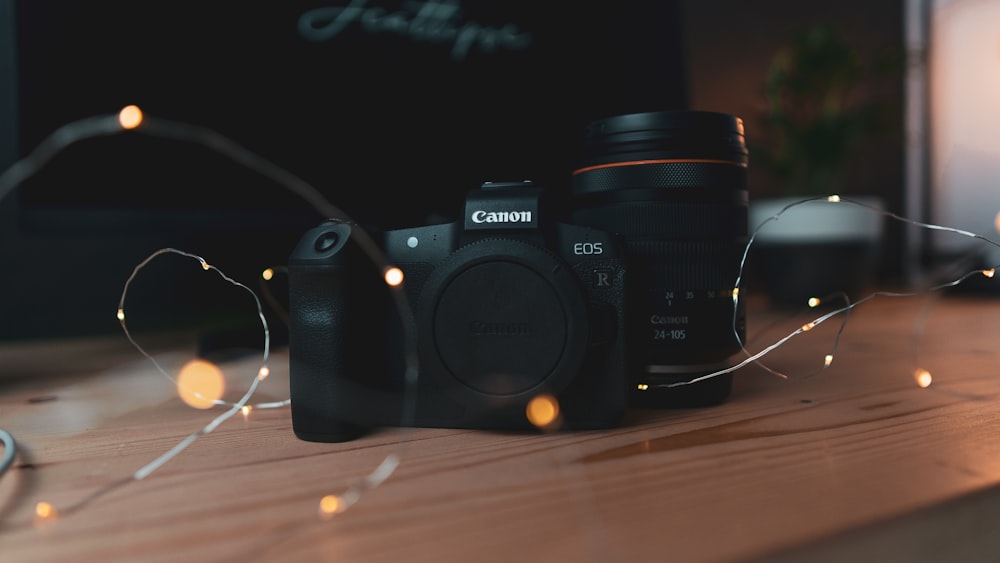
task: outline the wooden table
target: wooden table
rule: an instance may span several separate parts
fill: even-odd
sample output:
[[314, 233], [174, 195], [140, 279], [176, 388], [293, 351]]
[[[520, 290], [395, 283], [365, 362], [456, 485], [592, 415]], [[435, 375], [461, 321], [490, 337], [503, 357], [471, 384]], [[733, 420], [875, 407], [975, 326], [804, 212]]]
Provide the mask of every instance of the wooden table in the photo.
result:
[[[173, 386], [121, 337], [5, 345], [0, 352], [0, 426], [14, 434], [21, 449], [11, 470], [0, 479], [0, 560], [7, 561], [801, 561], [997, 561], [1000, 550], [1000, 301], [949, 296], [925, 310], [926, 299], [877, 299], [853, 311], [831, 367], [809, 378], [829, 351], [838, 326], [833, 320], [801, 335], [765, 358], [767, 364], [792, 376], [786, 381], [753, 366], [738, 371], [733, 398], [719, 407], [685, 410], [633, 410], [621, 427], [605, 431], [538, 433], [393, 428], [342, 444], [308, 443], [293, 437], [288, 408], [259, 410], [230, 419], [140, 482], [128, 477], [221, 413], [188, 408], [174, 395]], [[371, 473], [388, 455], [399, 455], [398, 470], [349, 509], [328, 519], [319, 516], [319, 501]], [[813, 317], [751, 308], [751, 348], [761, 348]], [[276, 349], [270, 378], [264, 381], [253, 402], [287, 398], [287, 356]], [[247, 357], [224, 363], [232, 399], [237, 399], [255, 373], [258, 358]], [[191, 356], [191, 345], [157, 347], [155, 357], [170, 370]], [[918, 364], [935, 374], [930, 388], [919, 388], [912, 374]], [[59, 517], [40, 518], [35, 513], [39, 502], [51, 503]]]

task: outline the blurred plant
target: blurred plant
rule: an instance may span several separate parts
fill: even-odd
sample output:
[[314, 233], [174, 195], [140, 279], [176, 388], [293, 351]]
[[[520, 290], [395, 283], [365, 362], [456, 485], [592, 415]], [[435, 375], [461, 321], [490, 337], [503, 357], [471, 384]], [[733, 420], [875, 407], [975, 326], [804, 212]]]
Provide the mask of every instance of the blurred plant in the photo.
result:
[[763, 117], [762, 143], [752, 149], [755, 163], [769, 170], [786, 195], [822, 195], [841, 192], [843, 177], [861, 140], [887, 130], [885, 100], [879, 98], [873, 81], [893, 77], [898, 67], [895, 56], [881, 57], [868, 64], [856, 48], [834, 26], [818, 25], [807, 29], [774, 55], [765, 82], [766, 113]]

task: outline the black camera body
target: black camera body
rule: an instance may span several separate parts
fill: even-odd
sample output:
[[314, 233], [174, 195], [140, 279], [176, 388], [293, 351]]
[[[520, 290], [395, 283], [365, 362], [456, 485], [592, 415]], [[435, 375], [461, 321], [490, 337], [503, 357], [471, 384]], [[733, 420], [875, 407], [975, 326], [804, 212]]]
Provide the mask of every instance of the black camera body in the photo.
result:
[[[331, 219], [304, 234], [289, 259], [290, 321], [290, 387], [293, 430], [300, 439], [330, 442], [351, 440], [370, 428], [390, 426], [502, 429], [533, 428], [526, 411], [534, 399], [543, 397], [557, 408], [561, 427], [573, 429], [605, 428], [617, 425], [625, 411], [629, 387], [625, 351], [625, 263], [617, 238], [607, 231], [557, 221], [545, 206], [543, 189], [529, 182], [485, 183], [467, 194], [463, 219], [449, 223], [396, 230], [359, 232], [356, 225]], [[389, 262], [404, 274], [403, 291], [413, 316], [410, 323], [383, 278], [384, 272], [352, 241], [368, 233]], [[415, 327], [418, 378], [408, 382], [408, 336], [403, 326]]]

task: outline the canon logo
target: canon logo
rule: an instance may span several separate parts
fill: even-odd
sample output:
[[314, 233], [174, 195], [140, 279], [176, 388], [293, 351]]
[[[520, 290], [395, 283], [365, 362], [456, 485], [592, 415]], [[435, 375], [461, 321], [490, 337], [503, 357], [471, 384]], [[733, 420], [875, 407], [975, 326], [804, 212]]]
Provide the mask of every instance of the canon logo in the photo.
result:
[[470, 333], [477, 336], [524, 336], [531, 334], [529, 323], [524, 322], [490, 322], [472, 321], [469, 326]]
[[478, 224], [491, 223], [530, 223], [532, 220], [532, 211], [505, 211], [489, 212], [481, 210], [477, 210], [472, 213], [471, 218], [473, 222]]

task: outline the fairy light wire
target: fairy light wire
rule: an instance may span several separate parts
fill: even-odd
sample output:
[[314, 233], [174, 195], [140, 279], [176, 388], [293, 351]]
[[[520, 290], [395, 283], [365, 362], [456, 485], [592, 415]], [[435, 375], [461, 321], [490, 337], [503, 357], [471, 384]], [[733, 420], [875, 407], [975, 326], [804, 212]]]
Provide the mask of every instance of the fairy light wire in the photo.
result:
[[201, 436], [211, 433], [221, 424], [240, 411], [256, 391], [262, 379], [261, 377], [254, 377], [252, 382], [242, 397], [227, 410], [202, 428], [191, 434], [168, 451], [138, 470], [133, 475], [133, 479], [137, 481], [143, 479], [179, 454]]
[[0, 429], [0, 442], [3, 446], [3, 456], [0, 460], [0, 477], [3, 476], [12, 464], [16, 456], [17, 446], [15, 439], [9, 432], [1, 428]]
[[99, 137], [119, 134], [124, 130], [116, 116], [96, 116], [69, 123], [60, 127], [39, 143], [34, 150], [25, 157], [17, 161], [0, 175], [0, 200], [4, 199], [20, 184], [41, 170], [51, 159], [68, 146], [80, 141]]
[[[58, 153], [74, 143], [99, 137], [134, 132], [203, 146], [265, 177], [302, 198], [323, 217], [344, 222], [351, 226], [351, 238], [384, 273], [392, 268], [384, 254], [368, 233], [342, 211], [331, 203], [316, 189], [302, 179], [213, 130], [197, 125], [144, 116], [137, 106], [128, 106], [117, 115], [104, 115], [81, 119], [61, 126], [39, 143], [34, 150], [0, 174], [0, 199], [7, 197], [16, 187], [39, 171]], [[405, 396], [401, 424], [412, 426], [415, 420], [418, 371], [415, 318], [401, 283], [390, 287], [390, 294], [404, 330], [402, 336]], [[173, 448], [133, 474], [133, 480], [143, 479], [182, 451], [199, 437], [213, 430], [245, 407], [262, 379], [258, 375], [240, 400], [233, 404], [215, 400], [215, 404], [228, 404], [230, 408], [207, 425], [187, 437]], [[134, 340], [125, 323], [124, 301], [128, 286], [142, 267], [159, 255], [171, 252], [199, 260], [205, 269], [214, 269], [201, 257], [174, 249], [163, 249], [156, 252], [135, 268], [128, 280], [119, 304], [118, 317], [128, 340], [168, 379], [175, 381], [151, 355]], [[390, 476], [399, 463], [398, 455], [390, 454], [364, 480], [362, 490], [376, 486]], [[224, 279], [250, 292], [255, 299], [265, 332], [265, 352], [262, 370], [266, 368], [269, 345], [269, 333], [259, 298], [252, 290], [215, 269]], [[258, 404], [256, 408], [274, 408], [290, 405], [290, 400]], [[107, 492], [102, 489], [84, 501], [89, 502]], [[5, 447], [4, 458], [15, 449]], [[121, 486], [120, 482], [110, 488]]]
[[[41, 141], [35, 149], [0, 175], [0, 199], [5, 197], [22, 182], [34, 175], [57, 154], [70, 145], [85, 140], [110, 135], [135, 132], [155, 137], [191, 143], [205, 147], [273, 181], [278, 185], [299, 196], [323, 217], [338, 220], [351, 225], [351, 238], [383, 272], [392, 267], [385, 255], [367, 231], [359, 226], [340, 209], [328, 201], [320, 191], [302, 179], [214, 130], [198, 125], [142, 115], [138, 111], [138, 121], [126, 125], [121, 114], [89, 117], [63, 125]], [[419, 377], [416, 340], [416, 322], [405, 292], [402, 284], [390, 288], [390, 293], [402, 324], [402, 343], [404, 354], [404, 383], [408, 391], [414, 391]], [[406, 400], [402, 422], [415, 420], [415, 404]], [[139, 110], [132, 105], [122, 110]], [[407, 396], [412, 398], [415, 393], [408, 392]]]
[[[127, 124], [118, 116], [99, 116], [72, 122], [61, 127], [40, 143], [35, 150], [0, 175], [0, 199], [4, 198], [22, 182], [36, 173], [62, 149], [82, 140], [132, 131], [152, 136], [197, 144], [206, 147], [267, 178], [302, 198], [324, 217], [350, 224], [354, 241], [384, 273], [392, 268], [382, 251], [368, 233], [305, 181], [250, 151], [225, 136], [202, 126], [142, 116], [139, 111], [137, 121]], [[227, 281], [252, 293], [265, 332], [265, 349], [261, 370], [241, 398], [235, 403], [215, 402], [230, 407], [206, 425], [133, 474], [132, 480], [144, 479], [182, 451], [199, 437], [212, 431], [245, 407], [265, 375], [269, 346], [269, 332], [259, 297], [250, 288], [230, 278], [198, 256], [174, 249], [161, 249], [137, 266], [127, 281], [119, 305], [118, 316], [128, 340], [168, 378], [174, 380], [133, 338], [125, 323], [124, 302], [128, 286], [142, 267], [159, 255], [172, 252], [198, 260], [206, 270], [213, 269]], [[834, 344], [834, 351], [844, 328], [848, 312], [878, 296], [899, 297], [913, 296], [956, 286], [972, 276], [987, 271], [973, 271], [953, 281], [937, 285], [921, 292], [877, 292], [820, 316], [793, 331], [756, 353], [750, 353], [737, 332], [737, 339], [747, 358], [731, 367], [686, 381], [656, 386], [673, 387], [692, 384], [735, 371], [754, 363], [795, 337], [841, 314], [845, 317]], [[405, 398], [400, 423], [404, 427], [413, 427], [415, 420], [418, 371], [415, 318], [401, 285], [389, 287], [403, 326], [404, 370]], [[733, 294], [733, 329], [735, 333], [741, 285], [747, 257], [759, 231], [794, 207], [822, 199], [838, 204], [846, 203], [871, 209], [887, 217], [922, 228], [949, 232], [984, 241], [1000, 248], [996, 242], [972, 232], [913, 220], [866, 204], [837, 196], [827, 196], [807, 199], [790, 204], [758, 226], [749, 237], [741, 258]], [[335, 499], [336, 513], [356, 503], [361, 494], [380, 485], [399, 467], [400, 459], [397, 453], [391, 453], [368, 475], [352, 484], [343, 495], [323, 497]], [[9, 465], [15, 451], [14, 439], [5, 432], [3, 465]], [[259, 408], [288, 406], [289, 400], [255, 405]], [[96, 498], [107, 491], [99, 491], [89, 498]], [[830, 364], [832, 353], [827, 355], [826, 367]]]
[[694, 384], [737, 371], [751, 364], [755, 364], [783, 378], [787, 376], [761, 363], [761, 359], [790, 340], [838, 315], [846, 316], [835, 338], [834, 349], [826, 357], [823, 368], [829, 367], [847, 321], [846, 315], [855, 308], [878, 297], [897, 298], [917, 297], [955, 287], [975, 276], [982, 275], [992, 278], [999, 265], [987, 270], [978, 269], [969, 271], [955, 279], [928, 287], [922, 290], [909, 292], [875, 291], [853, 303], [848, 300], [847, 304], [818, 317], [787, 334], [771, 345], [756, 353], [749, 352], [739, 333], [737, 325], [740, 290], [747, 259], [758, 233], [771, 222], [779, 221], [782, 215], [795, 208], [813, 202], [826, 202], [830, 204], [845, 204], [858, 206], [900, 222], [922, 228], [951, 233], [979, 240], [1000, 249], [1000, 243], [971, 231], [914, 220], [863, 202], [835, 195], [808, 198], [790, 203], [773, 215], [765, 219], [752, 231], [743, 250], [736, 279], [732, 293], [733, 303], [732, 329], [739, 346], [747, 357], [734, 365], [684, 381], [656, 384], [648, 384], [646, 388], [672, 388]]
[[273, 278], [276, 273], [288, 275], [288, 268], [284, 266], [275, 266], [267, 268], [261, 276], [258, 276], [258, 286], [264, 300], [271, 308], [274, 313], [279, 316], [286, 326], [290, 326], [290, 318], [288, 313], [272, 292], [269, 283]]
[[[198, 255], [172, 248], [164, 248], [154, 252], [135, 267], [125, 283], [119, 302], [117, 317], [125, 336], [134, 347], [153, 364], [161, 374], [172, 381], [177, 382], [134, 338], [126, 323], [125, 304], [129, 288], [141, 270], [158, 257], [168, 254], [175, 254], [198, 261], [203, 270], [214, 272], [226, 282], [246, 291], [252, 296], [263, 331], [264, 341], [261, 363], [257, 375], [241, 398], [236, 403], [229, 403], [230, 408], [202, 428], [187, 437], [174, 447], [134, 473], [133, 479], [141, 480], [170, 460], [194, 442], [199, 437], [211, 432], [242, 409], [253, 395], [260, 383], [269, 373], [268, 363], [270, 351], [270, 330], [259, 298], [248, 286], [233, 279]], [[226, 404], [216, 399], [215, 404]]]
[[[362, 228], [345, 213], [331, 203], [315, 188], [297, 176], [252, 152], [230, 139], [206, 127], [155, 118], [145, 118], [135, 131], [157, 137], [195, 143], [207, 147], [268, 178], [304, 199], [324, 217], [346, 223], [351, 226], [351, 238], [383, 273], [393, 268], [382, 250], [366, 230]], [[407, 398], [403, 401], [402, 425], [411, 426], [415, 420], [416, 406], [416, 388], [419, 375], [416, 339], [416, 322], [402, 283], [388, 288], [403, 327], [404, 384]]]
[[258, 317], [262, 325], [264, 341], [263, 354], [261, 362], [261, 367], [267, 366], [270, 350], [270, 331], [260, 300], [254, 291], [244, 284], [233, 279], [198, 255], [168, 247], [160, 249], [154, 252], [136, 266], [125, 282], [119, 302], [117, 317], [125, 336], [134, 347], [153, 364], [160, 373], [175, 383], [175, 378], [168, 373], [134, 338], [126, 323], [125, 304], [129, 288], [136, 278], [140, 271], [155, 259], [166, 254], [174, 254], [193, 259], [199, 262], [203, 270], [215, 272], [226, 282], [248, 292], [252, 297], [256, 305]]
[[[20, 184], [35, 174], [58, 153], [70, 145], [81, 141], [109, 135], [137, 133], [159, 138], [191, 143], [205, 147], [273, 181], [278, 185], [299, 196], [323, 217], [348, 223], [352, 227], [351, 238], [383, 272], [392, 267], [384, 253], [366, 230], [362, 228], [345, 213], [326, 199], [321, 192], [304, 180], [221, 134], [204, 126], [143, 115], [139, 112], [139, 121], [125, 125], [121, 114], [90, 117], [65, 124], [43, 139], [35, 149], [0, 175], [0, 199], [4, 198]], [[416, 323], [403, 287], [399, 285], [389, 289], [403, 325], [403, 340], [406, 384], [414, 389], [417, 375]], [[123, 111], [137, 108], [128, 105]]]

